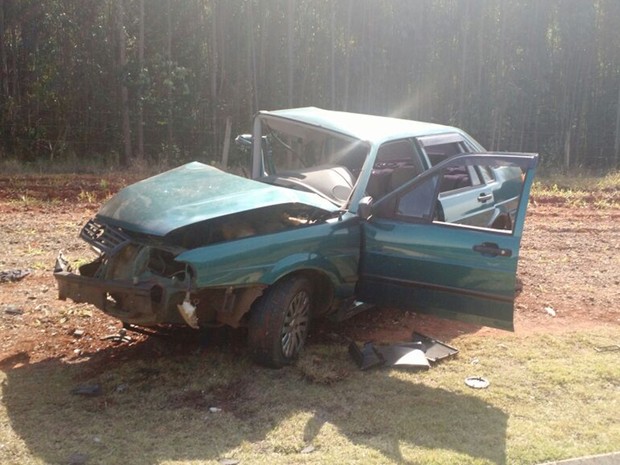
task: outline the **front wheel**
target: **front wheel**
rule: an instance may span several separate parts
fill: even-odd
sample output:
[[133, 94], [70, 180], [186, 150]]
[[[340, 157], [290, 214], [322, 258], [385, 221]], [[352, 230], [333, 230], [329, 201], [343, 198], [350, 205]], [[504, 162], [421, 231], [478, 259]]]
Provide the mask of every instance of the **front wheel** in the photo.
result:
[[293, 362], [299, 355], [304, 346], [308, 333], [312, 307], [312, 286], [307, 278], [298, 276], [286, 278], [270, 287], [256, 303], [250, 314], [248, 335], [249, 339], [249, 345], [253, 358], [259, 363], [276, 368], [280, 368]]

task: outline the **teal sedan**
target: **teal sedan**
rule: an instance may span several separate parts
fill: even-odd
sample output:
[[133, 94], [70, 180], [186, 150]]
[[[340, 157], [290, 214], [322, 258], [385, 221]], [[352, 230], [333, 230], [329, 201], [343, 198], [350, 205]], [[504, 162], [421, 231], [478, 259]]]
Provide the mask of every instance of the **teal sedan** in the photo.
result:
[[248, 328], [249, 349], [257, 362], [276, 368], [294, 362], [303, 348], [312, 321], [320, 316], [342, 319], [372, 305], [408, 309], [512, 331], [517, 261], [530, 189], [538, 159], [537, 154], [487, 153], [473, 138], [455, 127], [406, 120], [309, 108], [258, 112], [251, 133], [236, 138], [252, 160], [251, 178], [240, 177], [195, 161], [127, 187], [110, 199], [81, 230], [81, 236], [96, 251], [95, 259], [73, 270], [61, 261], [55, 272], [60, 298], [89, 303], [128, 325], [154, 327], [164, 324], [180, 324], [198, 328], [220, 325]]

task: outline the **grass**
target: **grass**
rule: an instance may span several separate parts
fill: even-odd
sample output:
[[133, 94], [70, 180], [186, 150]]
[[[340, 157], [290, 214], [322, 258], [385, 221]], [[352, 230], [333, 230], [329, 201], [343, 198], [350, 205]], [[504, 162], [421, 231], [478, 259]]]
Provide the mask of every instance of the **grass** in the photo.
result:
[[[455, 464], [533, 464], [551, 460], [620, 450], [620, 365], [617, 352], [596, 352], [595, 347], [617, 344], [620, 333], [618, 326], [592, 332], [519, 337], [486, 338], [463, 336], [451, 342], [462, 350], [458, 358], [441, 363], [426, 372], [386, 369], [360, 373], [349, 358], [345, 345], [312, 345], [297, 365], [283, 370], [268, 370], [251, 364], [246, 357], [213, 348], [201, 354], [122, 360], [138, 348], [119, 347], [76, 364], [54, 360], [30, 365], [26, 363], [2, 372], [2, 408], [0, 412], [0, 463], [7, 464], [63, 463], [76, 452], [87, 455], [88, 463], [177, 464], [218, 464], [225, 459], [236, 459], [242, 464]], [[100, 383], [105, 394], [98, 397], [80, 397], [69, 393], [76, 385]], [[462, 382], [471, 375], [485, 376], [491, 383], [487, 390], [472, 390]]]
[[532, 190], [532, 198], [541, 203], [558, 203], [578, 207], [592, 205], [597, 208], [617, 208], [620, 204], [620, 172], [613, 172], [601, 177], [587, 175], [573, 174], [568, 175], [562, 174], [556, 174], [539, 176], [534, 183]]

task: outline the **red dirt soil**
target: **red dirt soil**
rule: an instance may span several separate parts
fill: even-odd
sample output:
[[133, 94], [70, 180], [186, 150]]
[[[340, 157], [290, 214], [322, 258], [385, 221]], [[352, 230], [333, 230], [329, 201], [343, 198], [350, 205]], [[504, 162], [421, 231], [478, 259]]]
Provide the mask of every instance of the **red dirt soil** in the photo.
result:
[[[23, 176], [0, 178], [0, 270], [28, 269], [32, 273], [18, 282], [0, 283], [0, 367], [9, 368], [53, 358], [69, 363], [81, 361], [106, 348], [107, 358], [162, 355], [179, 351], [185, 352], [205, 348], [205, 337], [201, 333], [178, 330], [162, 343], [160, 339], [129, 333], [133, 341], [114, 347], [117, 343], [102, 338], [119, 332], [121, 324], [89, 305], [57, 300], [57, 292], [52, 270], [56, 256], [61, 249], [70, 260], [94, 256], [77, 236], [83, 224], [93, 216], [102, 200], [133, 179], [90, 176]], [[620, 208], [570, 207], [555, 203], [534, 201], [530, 206], [521, 250], [519, 277], [524, 289], [516, 299], [515, 324], [517, 336], [536, 332], [560, 332], [620, 324]], [[366, 312], [338, 325], [323, 323], [317, 325], [311, 335], [311, 341], [348, 337], [360, 341], [394, 342], [408, 340], [413, 330], [447, 341], [463, 333], [487, 337], [502, 337], [506, 332], [389, 309]], [[235, 343], [229, 350], [244, 350]]]

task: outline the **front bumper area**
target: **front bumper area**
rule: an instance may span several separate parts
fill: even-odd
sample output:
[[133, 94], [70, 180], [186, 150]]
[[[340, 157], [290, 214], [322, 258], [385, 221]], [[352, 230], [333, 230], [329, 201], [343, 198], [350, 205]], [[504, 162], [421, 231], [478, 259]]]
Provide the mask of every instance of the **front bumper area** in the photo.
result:
[[88, 303], [94, 305], [105, 313], [119, 319], [124, 322], [138, 325], [149, 326], [165, 323], [178, 324], [185, 324], [176, 309], [183, 301], [186, 290], [178, 288], [172, 288], [156, 282], [143, 282], [135, 284], [127, 281], [105, 280], [79, 275], [66, 271], [58, 271], [53, 273], [58, 285], [59, 299], [64, 300], [69, 298], [77, 303]]

